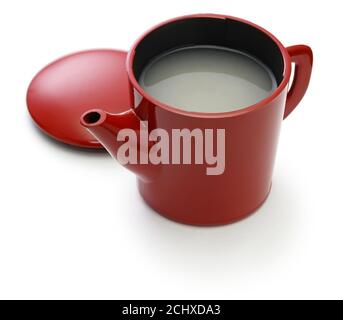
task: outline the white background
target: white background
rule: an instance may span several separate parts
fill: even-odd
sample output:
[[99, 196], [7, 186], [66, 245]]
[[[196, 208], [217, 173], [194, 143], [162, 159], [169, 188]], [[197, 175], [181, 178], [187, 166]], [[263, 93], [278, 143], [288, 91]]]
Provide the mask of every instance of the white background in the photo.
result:
[[[131, 299], [136, 298], [216, 298], [229, 299], [252, 298], [343, 298], [343, 226], [342, 183], [343, 177], [342, 136], [343, 121], [342, 88], [342, 19], [339, 1], [236, 1], [153, 1], [149, 0], [139, 1], [21, 1], [13, 0], [0, 3], [0, 106], [1, 110], [0, 197], [0, 298], [79, 298]], [[306, 96], [298, 108], [283, 124], [271, 194], [264, 206], [255, 214], [242, 222], [218, 228], [197, 228], [174, 223], [158, 215], [144, 204], [137, 192], [135, 177], [120, 166], [105, 153], [77, 150], [49, 140], [35, 128], [27, 112], [25, 102], [26, 89], [31, 79], [43, 66], [62, 55], [89, 48], [111, 48], [128, 49], [140, 34], [155, 24], [178, 15], [207, 12], [228, 14], [250, 20], [273, 32], [286, 46], [303, 43], [313, 47], [315, 60], [312, 81]]]

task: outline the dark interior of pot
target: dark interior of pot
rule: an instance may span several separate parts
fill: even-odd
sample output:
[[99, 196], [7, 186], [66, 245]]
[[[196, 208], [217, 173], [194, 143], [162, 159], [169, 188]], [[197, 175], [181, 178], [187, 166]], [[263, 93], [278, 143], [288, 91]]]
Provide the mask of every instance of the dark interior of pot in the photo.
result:
[[232, 19], [228, 19], [201, 17], [179, 20], [169, 23], [151, 32], [141, 41], [137, 47], [133, 63], [133, 71], [137, 80], [145, 66], [155, 57], [165, 52], [183, 47], [201, 45], [207, 45], [220, 46], [244, 52], [255, 57], [264, 63], [273, 73], [279, 86], [283, 79], [284, 69], [284, 62], [281, 51], [276, 43], [265, 33], [248, 24]]

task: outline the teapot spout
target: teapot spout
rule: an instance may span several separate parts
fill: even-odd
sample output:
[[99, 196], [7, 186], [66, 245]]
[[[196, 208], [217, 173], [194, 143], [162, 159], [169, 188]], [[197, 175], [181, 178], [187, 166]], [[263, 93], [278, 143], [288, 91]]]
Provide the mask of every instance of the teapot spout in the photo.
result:
[[[103, 146], [111, 155], [114, 158], [118, 159], [118, 161], [128, 169], [134, 173], [141, 179], [145, 181], [150, 181], [154, 179], [158, 168], [150, 163], [142, 163], [137, 160], [137, 154], [140, 153], [148, 153], [148, 147], [144, 149], [139, 143], [142, 131], [147, 130], [146, 124], [138, 116], [132, 108], [124, 112], [116, 114], [110, 113], [100, 109], [92, 109], [83, 114], [80, 121], [82, 126], [86, 128]], [[136, 157], [130, 161], [121, 158], [118, 153], [123, 144], [126, 144], [126, 149], [129, 148], [129, 153], [135, 155]], [[125, 129], [136, 135], [136, 144], [131, 143], [123, 139], [121, 132]]]

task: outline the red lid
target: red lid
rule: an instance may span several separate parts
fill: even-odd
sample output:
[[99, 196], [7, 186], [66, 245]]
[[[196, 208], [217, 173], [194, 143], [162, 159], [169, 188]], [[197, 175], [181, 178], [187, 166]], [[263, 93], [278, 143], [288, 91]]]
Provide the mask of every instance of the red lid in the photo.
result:
[[89, 109], [100, 108], [109, 112], [117, 113], [125, 111], [130, 107], [130, 98], [129, 83], [125, 66], [127, 52], [115, 50], [90, 50], [72, 54], [57, 60], [47, 66], [36, 75], [29, 86], [27, 94], [27, 103], [30, 114], [39, 127], [46, 133], [56, 139], [65, 143], [81, 147], [94, 148], [102, 148], [101, 144], [80, 124], [80, 116]]

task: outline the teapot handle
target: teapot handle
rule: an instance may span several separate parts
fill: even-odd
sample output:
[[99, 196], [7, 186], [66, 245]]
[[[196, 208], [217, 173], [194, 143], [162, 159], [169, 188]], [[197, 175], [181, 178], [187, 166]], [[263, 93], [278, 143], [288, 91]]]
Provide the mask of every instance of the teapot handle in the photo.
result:
[[287, 97], [285, 110], [284, 115], [284, 119], [294, 110], [301, 100], [305, 94], [309, 84], [311, 76], [313, 61], [313, 54], [311, 48], [305, 45], [296, 45], [287, 48], [288, 53], [291, 59], [291, 61], [295, 63], [294, 78], [291, 86], [288, 93]]

